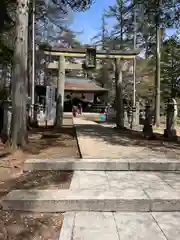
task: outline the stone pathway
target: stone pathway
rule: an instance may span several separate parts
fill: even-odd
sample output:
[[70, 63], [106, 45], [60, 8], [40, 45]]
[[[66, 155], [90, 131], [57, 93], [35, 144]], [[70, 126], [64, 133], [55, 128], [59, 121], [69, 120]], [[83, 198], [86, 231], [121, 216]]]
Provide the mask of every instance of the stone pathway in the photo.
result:
[[[34, 171], [39, 170], [52, 170], [75, 170], [69, 190], [52, 189], [30, 190], [12, 190], [3, 200], [3, 208], [20, 210], [50, 212], [66, 212], [62, 228], [60, 233], [59, 240], [107, 240], [111, 239], [116, 240], [179, 240], [180, 232], [179, 221], [180, 223], [180, 170], [180, 162], [177, 155], [180, 155], [179, 146], [174, 150], [162, 142], [149, 145], [145, 144], [141, 144], [132, 138], [117, 133], [113, 130], [111, 125], [104, 126], [82, 118], [75, 118], [74, 122], [77, 134], [79, 146], [83, 159], [59, 159], [51, 161], [44, 160], [30, 161], [25, 164], [25, 170], [30, 170]], [[169, 170], [169, 169], [177, 171], [170, 172], [161, 170]], [[143, 170], [155, 170], [153, 171], [141, 171]], [[112, 171], [117, 169], [122, 171]]]
[[[179, 221], [180, 223], [180, 212], [153, 212], [149, 213], [135, 212], [70, 212], [65, 214], [65, 221], [60, 236], [59, 240], [107, 240], [111, 239], [116, 240], [179, 240], [180, 232]], [[103, 193], [109, 189], [114, 190], [114, 191], [131, 189], [135, 191], [138, 189], [148, 195], [155, 191], [161, 193], [165, 191], [170, 194], [172, 190], [179, 192], [180, 186], [180, 172], [136, 172], [96, 171], [76, 171], [71, 185], [71, 190], [75, 189], [80, 191], [86, 189], [99, 191]]]
[[178, 240], [180, 235], [180, 229], [179, 225], [180, 219], [180, 213], [174, 212], [162, 213], [164, 212], [142, 213], [135, 213], [137, 212], [130, 213], [108, 212], [73, 212], [66, 215], [64, 224], [59, 240], [107, 240], [111, 239], [116, 240], [153, 240], [151, 239], [160, 240]]
[[[96, 190], [102, 193], [109, 190], [115, 192], [122, 190], [127, 191], [128, 189], [136, 191], [138, 190], [141, 191], [149, 196], [155, 194], [156, 191], [169, 193], [172, 192], [180, 194], [180, 172], [157, 172], [149, 171], [151, 172], [137, 171], [128, 171], [130, 172], [122, 171], [75, 171], [73, 177], [70, 187], [71, 190]], [[159, 197], [161, 197], [160, 195], [159, 193]]]
[[[111, 239], [116, 240], [179, 240], [180, 232], [179, 222], [180, 220], [180, 212], [170, 212], [169, 206], [169, 202], [165, 200], [164, 205], [166, 210], [169, 209], [169, 212], [146, 212], [123, 212], [72, 212], [67, 214], [59, 240], [103, 240], [107, 240]], [[120, 191], [123, 196], [128, 190], [130, 195], [135, 199], [139, 199], [139, 194], [144, 198], [148, 197], [156, 198], [158, 207], [160, 201], [168, 196], [180, 195], [180, 172], [165, 172], [161, 171], [157, 172], [133, 171], [75, 171], [70, 188], [79, 192], [88, 190], [96, 192], [97, 195], [105, 195], [107, 191], [113, 191], [116, 195]], [[172, 159], [178, 161], [176, 154], [171, 150], [163, 151], [158, 145], [153, 148], [147, 146], [143, 146], [133, 143], [133, 139], [126, 138], [119, 135], [112, 129], [113, 125], [99, 124], [83, 119], [74, 119], [74, 123], [76, 127], [79, 146], [83, 157], [82, 161], [94, 161], [99, 164], [103, 158], [110, 161], [116, 160], [119, 161], [126, 159], [134, 159], [137, 161], [149, 162], [152, 158], [154, 162], [162, 160], [162, 167], [167, 160], [171, 161]], [[172, 153], [167, 155], [167, 151]], [[170, 155], [173, 159], [169, 158]], [[136, 194], [138, 191], [138, 197]]]
[[79, 147], [83, 158], [100, 159], [106, 158], [113, 159], [127, 159], [131, 158], [147, 160], [148, 161], [153, 158], [154, 159], [179, 159], [180, 153], [180, 145], [161, 141], [148, 141], [141, 139], [142, 140], [137, 139], [118, 133], [113, 129], [111, 125], [109, 126], [106, 124], [98, 124], [92, 121], [81, 118], [74, 118], [73, 120], [76, 128], [78, 140]]

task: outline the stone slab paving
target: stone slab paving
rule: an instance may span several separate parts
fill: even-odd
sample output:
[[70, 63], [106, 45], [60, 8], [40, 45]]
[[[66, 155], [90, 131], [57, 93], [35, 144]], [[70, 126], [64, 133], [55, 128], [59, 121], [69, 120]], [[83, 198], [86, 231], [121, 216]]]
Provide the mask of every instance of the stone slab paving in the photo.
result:
[[[134, 209], [140, 208], [140, 204], [144, 203], [144, 205], [140, 211], [146, 211], [147, 207], [146, 197], [153, 199], [151, 206], [151, 211], [165, 211], [165, 209], [171, 211], [179, 209], [180, 203], [178, 200], [180, 196], [180, 172], [137, 172], [132, 171], [127, 172], [119, 171], [81, 171], [75, 171], [70, 188], [84, 190], [88, 189], [100, 191], [105, 191], [109, 190], [116, 193], [117, 197], [119, 191], [123, 195], [125, 192], [125, 198], [131, 197], [134, 198], [134, 205], [135, 206], [129, 205], [129, 211], [136, 210]], [[135, 201], [140, 198], [144, 199], [144, 202]]]
[[180, 238], [180, 213], [178, 212], [168, 213], [156, 212], [155, 212], [151, 214], [157, 222], [159, 226], [162, 230], [168, 240], [179, 240]]
[[116, 226], [112, 213], [93, 213], [86, 212], [82, 213], [76, 213], [75, 217], [75, 221], [73, 235], [73, 239], [75, 240], [82, 239], [91, 240], [97, 238], [100, 240], [110, 240], [108, 239], [119, 240], [118, 236]]
[[71, 182], [70, 189], [75, 190], [104, 190], [109, 190], [114, 191], [132, 189], [140, 189], [149, 194], [155, 193], [156, 190], [157, 192], [164, 191], [169, 191], [180, 192], [180, 188], [178, 188], [180, 185], [180, 171], [172, 172], [155, 172], [151, 171], [147, 172], [143, 171], [128, 171], [130, 172], [122, 171], [75, 171]]
[[105, 125], [103, 126], [92, 121], [80, 117], [72, 119], [76, 128], [77, 136], [79, 147], [82, 157], [81, 159], [66, 158], [60, 159], [30, 159], [25, 162], [24, 167], [24, 171], [49, 170], [83, 170], [90, 171], [88, 170], [97, 171], [152, 171], [180, 171], [180, 144], [172, 148], [172, 146], [167, 147], [167, 143], [161, 142], [151, 144], [151, 141], [147, 141], [145, 146], [141, 141], [141, 144], [135, 140], [131, 139], [128, 137], [122, 136], [116, 132], [110, 127]]
[[93, 159], [94, 158], [98, 159], [102, 158], [117, 159], [140, 159], [144, 161], [149, 161], [152, 159], [179, 159], [179, 157], [176, 153], [177, 149], [175, 151], [171, 148], [166, 149], [167, 145], [165, 143], [161, 143], [153, 146], [154, 147], [150, 147], [141, 144], [137, 145], [137, 140], [131, 139], [129, 137], [123, 136], [115, 132], [112, 128], [107, 126], [103, 126], [92, 121], [80, 118], [74, 118], [73, 121], [76, 128], [77, 135], [79, 147], [83, 158], [89, 158]]
[[3, 199], [2, 203], [4, 210], [9, 209], [33, 211], [46, 211], [50, 212], [73, 211], [127, 211], [131, 212], [136, 211], [146, 212], [153, 211], [180, 211], [180, 189], [178, 188], [180, 181], [180, 172], [154, 172], [120, 171], [75, 171], [73, 177], [69, 190], [14, 190], [11, 192]]
[[10, 209], [19, 210], [47, 212], [78, 211], [120, 211], [137, 212], [170, 211], [180, 211], [180, 190], [178, 188], [180, 181], [180, 172], [154, 172], [120, 171], [75, 171], [69, 190], [14, 190], [7, 195], [2, 201], [2, 205], [5, 210]]
[[[107, 127], [107, 128], [103, 127], [96, 123], [91, 121], [78, 118], [74, 118], [73, 121], [76, 128], [77, 135], [79, 147], [81, 152], [82, 158], [110, 158], [114, 159], [122, 157], [123, 158], [127, 156], [127, 151], [128, 149], [128, 154], [129, 156], [129, 151], [128, 147], [124, 146], [120, 146], [118, 139], [118, 136], [113, 135], [113, 143], [107, 140], [112, 136], [112, 129]], [[138, 147], [131, 147], [131, 151], [133, 155], [144, 149], [144, 147], [136, 148]], [[128, 141], [128, 139], [123, 138], [124, 141]]]
[[[180, 223], [180, 213], [174, 212], [165, 213], [163, 212], [143, 213], [133, 212], [135, 213], [113, 212], [71, 212], [65, 219], [65, 221], [70, 223], [68, 225], [67, 222], [61, 231], [59, 239], [60, 240], [107, 240], [111, 239], [116, 240], [153, 240], [151, 239], [160, 240], [179, 240], [180, 232], [179, 221]], [[64, 238], [64, 236], [67, 236], [67, 232], [69, 232], [68, 238]]]

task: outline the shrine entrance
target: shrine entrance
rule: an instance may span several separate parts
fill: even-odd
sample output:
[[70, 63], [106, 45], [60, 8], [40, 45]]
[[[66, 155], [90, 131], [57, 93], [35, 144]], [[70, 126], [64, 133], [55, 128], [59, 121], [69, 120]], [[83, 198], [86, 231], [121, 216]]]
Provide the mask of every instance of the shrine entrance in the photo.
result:
[[[65, 60], [66, 57], [70, 58], [85, 58], [85, 63], [80, 66], [84, 69], [92, 69], [96, 68], [97, 61], [95, 60], [100, 59], [111, 59], [115, 62], [117, 63], [118, 58], [119, 59], [124, 60], [132, 60], [139, 54], [139, 50], [135, 50], [119, 51], [115, 50], [111, 51], [101, 50], [95, 50], [97, 49], [92, 47], [90, 48], [72, 49], [58, 48], [44, 49], [44, 54], [50, 58], [54, 57], [59, 58], [57, 65], [58, 70], [57, 87], [57, 114], [56, 125], [62, 126], [63, 118], [64, 104], [65, 76], [65, 71], [68, 67], [68, 65]], [[117, 70], [117, 65], [116, 63], [115, 65], [115, 78], [117, 78], [117, 74], [118, 68]]]

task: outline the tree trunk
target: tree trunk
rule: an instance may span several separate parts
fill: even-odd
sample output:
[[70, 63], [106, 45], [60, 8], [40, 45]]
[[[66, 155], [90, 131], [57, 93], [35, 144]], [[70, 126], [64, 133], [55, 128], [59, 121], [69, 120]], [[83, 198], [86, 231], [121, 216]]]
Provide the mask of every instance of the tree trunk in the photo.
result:
[[116, 93], [116, 124], [117, 128], [124, 128], [124, 115], [123, 98], [123, 94], [122, 77], [122, 73], [120, 60], [115, 59], [115, 77]]
[[161, 48], [161, 37], [160, 20], [160, 15], [159, 10], [161, 6], [162, 2], [163, 1], [159, 0], [158, 1], [156, 16], [156, 70], [155, 87], [155, 121], [156, 127], [159, 127], [160, 125], [160, 93], [161, 87], [160, 89], [161, 73], [161, 51], [160, 46]]
[[28, 10], [29, 0], [17, 0], [16, 23], [16, 38], [14, 56], [13, 62], [12, 85], [12, 111], [11, 134], [11, 139], [12, 147], [15, 148], [19, 145], [21, 146], [25, 145], [27, 138], [27, 130], [26, 121], [27, 116], [26, 112], [27, 92], [27, 58], [28, 24]]
[[28, 29], [28, 58], [27, 62], [28, 66], [28, 73], [27, 71], [28, 79], [28, 94], [31, 98], [32, 92], [31, 94], [32, 90], [31, 86], [32, 82], [32, 11], [33, 10], [29, 11]]

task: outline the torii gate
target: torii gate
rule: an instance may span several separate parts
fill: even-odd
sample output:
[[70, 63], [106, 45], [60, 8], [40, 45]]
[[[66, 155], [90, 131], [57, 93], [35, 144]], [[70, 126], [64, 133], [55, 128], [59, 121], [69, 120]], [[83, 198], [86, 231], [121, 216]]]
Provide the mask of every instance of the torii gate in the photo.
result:
[[[58, 111], [57, 115], [56, 124], [58, 126], [62, 126], [63, 119], [64, 99], [65, 77], [65, 72], [66, 66], [65, 57], [84, 58], [86, 58], [86, 64], [89, 59], [89, 63], [87, 65], [88, 68], [95, 68], [96, 66], [96, 59], [110, 59], [114, 60], [118, 59], [125, 60], [131, 60], [135, 58], [139, 53], [139, 49], [122, 51], [113, 50], [111, 51], [101, 50], [97, 50], [94, 48], [69, 49], [61, 48], [52, 48], [50, 49], [46, 49], [44, 50], [44, 54], [50, 56], [57, 56], [59, 57], [58, 66], [58, 71], [57, 92], [57, 100], [58, 108], [57, 106]], [[92, 60], [91, 57], [95, 57]]]

